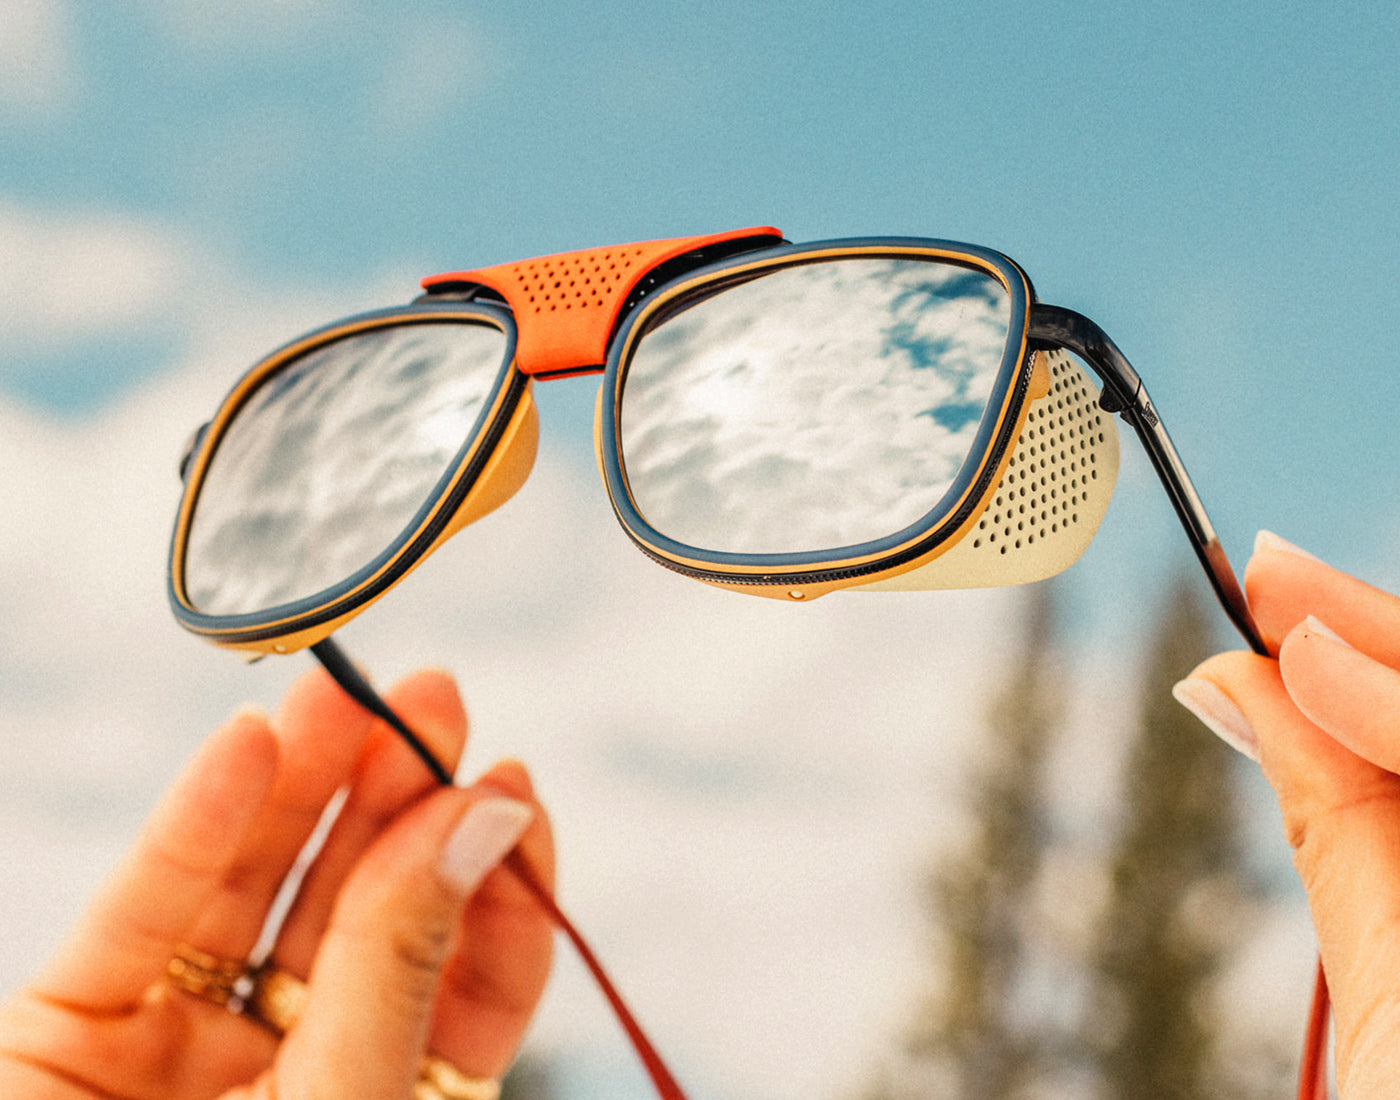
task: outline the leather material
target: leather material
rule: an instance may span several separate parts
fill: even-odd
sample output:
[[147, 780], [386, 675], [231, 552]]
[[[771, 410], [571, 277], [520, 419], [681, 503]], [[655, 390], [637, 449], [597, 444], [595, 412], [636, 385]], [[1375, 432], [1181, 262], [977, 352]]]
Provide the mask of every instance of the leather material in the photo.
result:
[[782, 242], [782, 232], [771, 227], [755, 227], [718, 234], [651, 241], [562, 253], [469, 271], [442, 274], [423, 279], [422, 286], [430, 293], [474, 285], [487, 287], [503, 297], [514, 313], [517, 329], [516, 366], [526, 375], [562, 375], [603, 369], [609, 341], [627, 298], [647, 274], [663, 263], [704, 247], [750, 238], [774, 244]]

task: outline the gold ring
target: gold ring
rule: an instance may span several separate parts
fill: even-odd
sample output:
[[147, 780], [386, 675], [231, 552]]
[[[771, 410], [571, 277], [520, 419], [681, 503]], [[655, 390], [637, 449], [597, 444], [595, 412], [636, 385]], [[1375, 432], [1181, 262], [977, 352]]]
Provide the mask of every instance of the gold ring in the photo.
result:
[[251, 988], [254, 970], [246, 961], [224, 958], [203, 952], [187, 944], [179, 944], [167, 964], [166, 973], [168, 980], [179, 989], [236, 1013], [241, 1011], [244, 1000]]
[[304, 982], [287, 972], [265, 963], [251, 972], [251, 986], [241, 1009], [242, 1013], [280, 1038], [295, 1025], [303, 1010], [307, 996], [307, 988]]
[[498, 1100], [501, 1092], [501, 1082], [494, 1078], [468, 1077], [446, 1060], [429, 1054], [423, 1060], [414, 1092], [414, 1100]]
[[[307, 985], [291, 974], [268, 964], [249, 971], [250, 987], [242, 1001], [240, 1011], [250, 1019], [280, 1037], [294, 1026], [302, 1013], [307, 997]], [[498, 1079], [467, 1076], [445, 1059], [429, 1054], [422, 1060], [413, 1100], [499, 1100], [502, 1085]]]

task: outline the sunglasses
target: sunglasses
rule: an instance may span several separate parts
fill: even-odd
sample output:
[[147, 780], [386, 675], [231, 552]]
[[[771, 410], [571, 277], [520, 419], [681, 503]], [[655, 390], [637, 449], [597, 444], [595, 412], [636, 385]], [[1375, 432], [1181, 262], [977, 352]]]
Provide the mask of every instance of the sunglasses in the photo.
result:
[[1139, 377], [1098, 325], [1068, 310], [1040, 304], [1022, 268], [996, 251], [944, 241], [885, 237], [794, 245], [765, 228], [571, 253], [424, 280], [425, 294], [409, 305], [357, 315], [303, 336], [266, 357], [239, 382], [190, 447], [169, 565], [171, 607], [183, 626], [217, 644], [258, 653], [294, 651], [317, 643], [382, 595], [452, 535], [506, 501], [529, 475], [538, 436], [534, 381], [601, 371], [594, 435], [606, 490], [625, 533], [653, 561], [701, 581], [754, 595], [804, 602], [837, 589], [947, 589], [1021, 584], [1062, 572], [1087, 548], [1107, 508], [1119, 464], [1114, 412], [1139, 435], [1226, 613], [1256, 649], [1259, 638], [1215, 532]]
[[[1096, 323], [1073, 311], [1039, 302], [1026, 272], [999, 251], [941, 240], [872, 237], [792, 245], [770, 227], [567, 253], [429, 278], [412, 304], [357, 315], [299, 337], [254, 365], [194, 437], [180, 467], [185, 481], [169, 557], [169, 601], [180, 624], [217, 645], [255, 654], [311, 649], [348, 691], [397, 729], [443, 783], [452, 778], [354, 670], [330, 637], [456, 533], [510, 499], [528, 477], [539, 437], [534, 382], [601, 372], [594, 436], [605, 488], [621, 527], [641, 551], [666, 568], [738, 592], [801, 603], [840, 589], [940, 589], [1016, 585], [1066, 570], [1090, 543], [1108, 505], [1119, 464], [1115, 413], [1137, 434], [1226, 615], [1256, 653], [1267, 651], [1202, 503], [1138, 374]], [[533, 887], [600, 980], [663, 1096], [681, 1094], [578, 935], [537, 882]], [[1319, 974], [1299, 1095], [1325, 1075], [1326, 990]]]

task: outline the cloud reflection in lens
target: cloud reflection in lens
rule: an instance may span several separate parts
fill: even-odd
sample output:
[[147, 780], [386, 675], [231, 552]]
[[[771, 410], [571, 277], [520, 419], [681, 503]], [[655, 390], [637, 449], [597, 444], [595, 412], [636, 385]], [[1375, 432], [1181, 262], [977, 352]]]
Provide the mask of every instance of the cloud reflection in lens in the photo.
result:
[[636, 506], [653, 528], [677, 542], [717, 552], [765, 554], [795, 553], [849, 546], [894, 534], [931, 512], [955, 481], [980, 426], [1004, 354], [1010, 317], [1009, 297], [1000, 283], [979, 271], [945, 262], [861, 257], [786, 268], [728, 289], [668, 319], [641, 337], [625, 378], [620, 417], [623, 466]]
[[197, 611], [217, 615], [255, 613], [311, 596], [350, 577], [388, 549], [414, 519], [475, 429], [501, 372], [505, 338], [499, 330], [479, 323], [417, 323], [376, 329], [344, 337], [300, 357], [265, 381], [240, 409], [221, 439], [203, 483], [187, 541], [185, 579], [188, 596]]

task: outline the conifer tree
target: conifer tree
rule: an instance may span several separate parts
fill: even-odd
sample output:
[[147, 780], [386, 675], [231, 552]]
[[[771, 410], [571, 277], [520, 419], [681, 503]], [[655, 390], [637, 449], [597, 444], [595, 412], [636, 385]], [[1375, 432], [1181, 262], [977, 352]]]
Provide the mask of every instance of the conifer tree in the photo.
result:
[[1170, 688], [1210, 652], [1208, 628], [1196, 578], [1181, 578], [1171, 587], [1150, 647], [1143, 684], [1139, 730], [1126, 762], [1122, 803], [1126, 815], [1110, 863], [1109, 893], [1095, 960], [1095, 1018], [1090, 1021], [1105, 1097], [1164, 1100], [1222, 1100], [1224, 1083], [1214, 1072], [1210, 983], [1239, 935], [1239, 914], [1249, 894], [1237, 844], [1238, 822], [1234, 753], [1207, 733], [1170, 697]]
[[558, 1094], [555, 1078], [549, 1061], [527, 1050], [515, 1061], [502, 1083], [500, 1100], [550, 1100]]
[[962, 1100], [1008, 1100], [1035, 1078], [1052, 1055], [1041, 1036], [1015, 1022], [1012, 1011], [1016, 984], [1025, 961], [1025, 923], [1032, 890], [1046, 840], [1046, 808], [1042, 780], [1045, 761], [1061, 716], [1060, 671], [1054, 655], [1055, 614], [1053, 585], [1041, 584], [1028, 589], [1022, 646], [990, 708], [978, 766], [970, 783], [970, 805], [974, 820], [973, 838], [962, 854], [936, 867], [929, 880], [930, 911], [935, 934], [947, 946], [938, 959], [937, 994], [931, 996], [910, 1029], [902, 1063], [891, 1071], [883, 1089], [895, 1097], [944, 1095]]
[[1039, 941], [1035, 891], [1050, 851], [1079, 860], [1097, 859], [1089, 845], [1051, 831], [1055, 792], [1045, 788], [1045, 771], [1062, 718], [1062, 666], [1057, 655], [1053, 588], [1043, 584], [1030, 589], [1022, 646], [989, 710], [979, 766], [971, 780], [972, 839], [955, 857], [940, 862], [929, 878], [929, 916], [938, 951], [932, 989], [907, 1035], [902, 1059], [886, 1069], [869, 1095], [875, 1100], [998, 1100], [1086, 1094], [1101, 1100], [1232, 1100], [1277, 1095], [1283, 1069], [1272, 1048], [1249, 1051], [1250, 1073], [1223, 1073], [1217, 1049], [1212, 983], [1245, 936], [1248, 909], [1259, 899], [1239, 849], [1238, 758], [1171, 699], [1170, 687], [1210, 652], [1209, 619], [1197, 578], [1187, 575], [1170, 586], [1147, 647], [1138, 721], [1122, 735], [1129, 743], [1118, 801], [1124, 813], [1106, 858], [1108, 887], [1095, 941], [1054, 962], [1075, 974], [1063, 996], [1068, 1018], [1038, 1013], [1045, 991], [1028, 998], [1026, 974], [1058, 948]]

